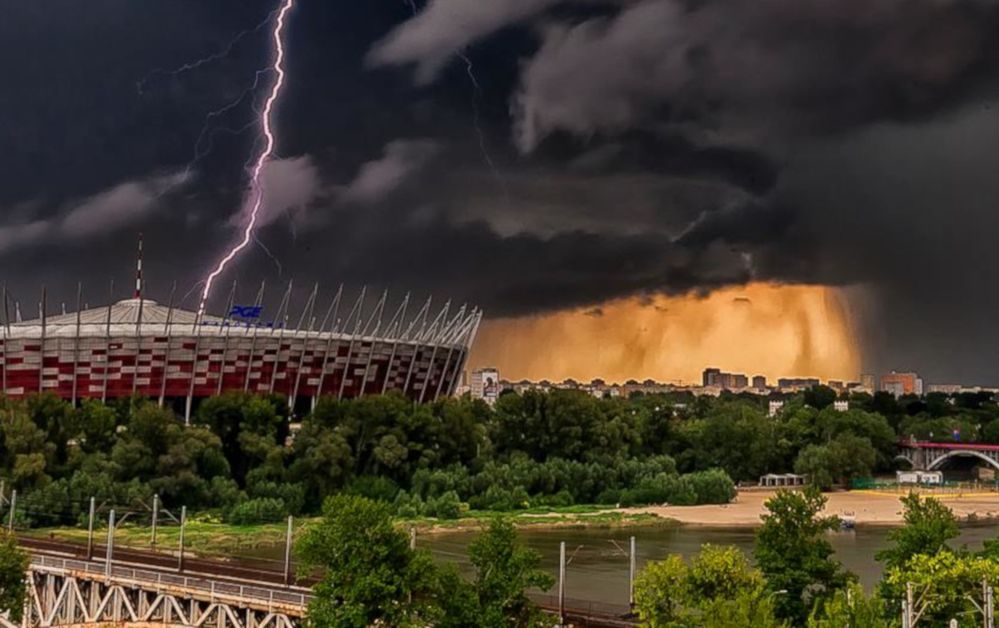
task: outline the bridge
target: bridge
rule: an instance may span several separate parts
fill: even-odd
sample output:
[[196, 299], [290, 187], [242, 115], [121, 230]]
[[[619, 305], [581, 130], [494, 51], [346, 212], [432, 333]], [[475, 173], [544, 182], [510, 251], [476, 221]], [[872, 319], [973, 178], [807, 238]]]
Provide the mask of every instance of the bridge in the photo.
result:
[[952, 442], [954, 443], [941, 443], [909, 440], [899, 443], [899, 458], [907, 460], [914, 469], [927, 470], [936, 470], [948, 460], [958, 457], [976, 457], [995, 468], [999, 470], [999, 445], [992, 445]]
[[[181, 562], [176, 555], [131, 549], [113, 548], [113, 560], [107, 560], [107, 548], [22, 536], [17, 540], [31, 555], [27, 581], [28, 592], [21, 623], [15, 624], [0, 616], [0, 628], [84, 628], [90, 626], [118, 626], [188, 628], [298, 628], [304, 625], [304, 616], [312, 598], [311, 587], [317, 580], [315, 573], [299, 578], [252, 561], [222, 561], [186, 557]], [[628, 617], [628, 606], [568, 600], [564, 610], [565, 626], [597, 628], [628, 628], [638, 624]], [[533, 596], [544, 612], [557, 616], [559, 607], [556, 597]]]
[[[28, 592], [20, 628], [75, 627], [107, 625], [238, 628], [295, 628], [301, 625], [311, 594], [310, 588], [282, 582], [284, 574], [245, 566], [197, 561], [178, 567], [177, 559], [168, 555], [131, 551], [121, 553], [112, 561], [89, 557], [86, 547], [22, 537], [18, 542], [32, 553], [27, 582]], [[4, 620], [1, 624], [6, 628], [16, 625]]]

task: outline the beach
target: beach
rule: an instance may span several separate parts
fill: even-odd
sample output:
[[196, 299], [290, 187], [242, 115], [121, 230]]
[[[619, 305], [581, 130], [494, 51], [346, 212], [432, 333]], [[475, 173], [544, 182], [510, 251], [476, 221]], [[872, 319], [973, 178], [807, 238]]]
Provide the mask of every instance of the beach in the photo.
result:
[[[659, 517], [671, 519], [683, 524], [711, 526], [755, 526], [760, 524], [760, 518], [766, 511], [763, 503], [773, 495], [773, 491], [753, 491], [740, 491], [733, 503], [719, 505], [683, 506], [651, 506], [622, 509], [624, 513], [654, 514]], [[859, 490], [826, 493], [827, 502], [824, 513], [849, 518], [859, 525], [899, 525], [903, 522], [901, 498], [906, 492], [897, 493], [874, 491]], [[999, 492], [943, 492], [921, 491], [938, 499], [951, 509], [960, 521], [999, 519]]]

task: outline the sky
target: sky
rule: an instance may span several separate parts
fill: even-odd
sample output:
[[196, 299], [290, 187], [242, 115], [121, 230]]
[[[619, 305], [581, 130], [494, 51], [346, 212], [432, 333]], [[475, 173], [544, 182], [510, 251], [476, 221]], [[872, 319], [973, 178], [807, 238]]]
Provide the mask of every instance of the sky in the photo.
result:
[[[258, 239], [221, 278], [210, 305], [219, 309], [235, 279], [239, 299], [251, 301], [262, 278], [276, 300], [290, 278], [302, 303], [316, 281], [329, 293], [338, 285], [480, 305], [488, 315], [476, 361], [500, 363], [510, 375], [686, 378], [708, 365], [779, 375], [855, 377], [862, 371], [915, 369], [931, 382], [999, 384], [998, 212], [999, 114], [992, 105], [999, 88], [999, 5], [991, 0], [442, 0], [297, 1], [287, 24], [287, 84], [275, 113], [276, 159], [266, 166], [264, 211]], [[273, 0], [38, 0], [7, 6], [0, 27], [0, 276], [27, 311], [45, 283], [54, 309], [84, 282], [86, 301], [106, 302], [113, 277], [116, 297], [128, 297], [137, 233], [145, 233], [147, 293], [164, 302], [175, 280], [187, 306], [197, 306], [197, 283], [239, 234], [248, 165], [259, 148], [256, 112], [274, 75], [267, 72]]]

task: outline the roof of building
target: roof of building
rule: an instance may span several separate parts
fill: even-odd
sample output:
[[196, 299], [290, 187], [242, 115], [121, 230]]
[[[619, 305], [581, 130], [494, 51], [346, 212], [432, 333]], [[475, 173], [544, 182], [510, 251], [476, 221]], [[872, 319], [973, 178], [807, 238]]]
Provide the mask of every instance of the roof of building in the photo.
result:
[[148, 298], [131, 298], [100, 307], [18, 322], [8, 322], [0, 326], [4, 339], [23, 339], [125, 336], [227, 336], [336, 338], [349, 337], [450, 346], [470, 346], [482, 316], [481, 310], [463, 307], [451, 313], [447, 305], [432, 319], [427, 305], [409, 322], [397, 316], [383, 326], [384, 299], [370, 315], [349, 317], [346, 321], [332, 321], [327, 329], [316, 329], [314, 320], [311, 326], [289, 326], [288, 317], [281, 321], [259, 321], [215, 316], [163, 305]]

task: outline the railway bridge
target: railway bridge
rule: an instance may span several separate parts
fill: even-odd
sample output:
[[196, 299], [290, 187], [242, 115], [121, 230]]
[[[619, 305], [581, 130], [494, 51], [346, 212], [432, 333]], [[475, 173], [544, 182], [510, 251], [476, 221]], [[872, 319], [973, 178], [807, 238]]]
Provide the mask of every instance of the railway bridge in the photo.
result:
[[[297, 628], [303, 625], [316, 573], [298, 577], [288, 571], [275, 571], [271, 566], [250, 561], [218, 561], [188, 556], [179, 560], [177, 555], [114, 547], [112, 560], [108, 560], [107, 548], [100, 545], [88, 546], [20, 535], [17, 542], [31, 554], [27, 581], [28, 591], [21, 622], [17, 625], [0, 616], [0, 628], [82, 628], [98, 626], [133, 626], [139, 628]], [[573, 600], [562, 608], [563, 626], [577, 628], [630, 628], [638, 624], [628, 616], [629, 607]], [[560, 607], [555, 597], [533, 596], [543, 611], [558, 616]]]
[[999, 470], [999, 445], [991, 445], [953, 442], [949, 443], [930, 442], [910, 440], [899, 443], [899, 458], [908, 461], [914, 469], [925, 470], [936, 470], [947, 461], [957, 457], [975, 457]]
[[90, 558], [69, 545], [22, 538], [20, 543], [32, 552], [27, 581], [28, 592], [20, 625], [0, 619], [3, 628], [81, 627], [106, 625], [234, 628], [291, 628], [300, 626], [311, 597], [310, 589], [280, 582], [282, 574], [219, 564], [209, 571], [196, 562], [179, 574], [174, 557], [143, 552], [130, 552], [111, 562]]

